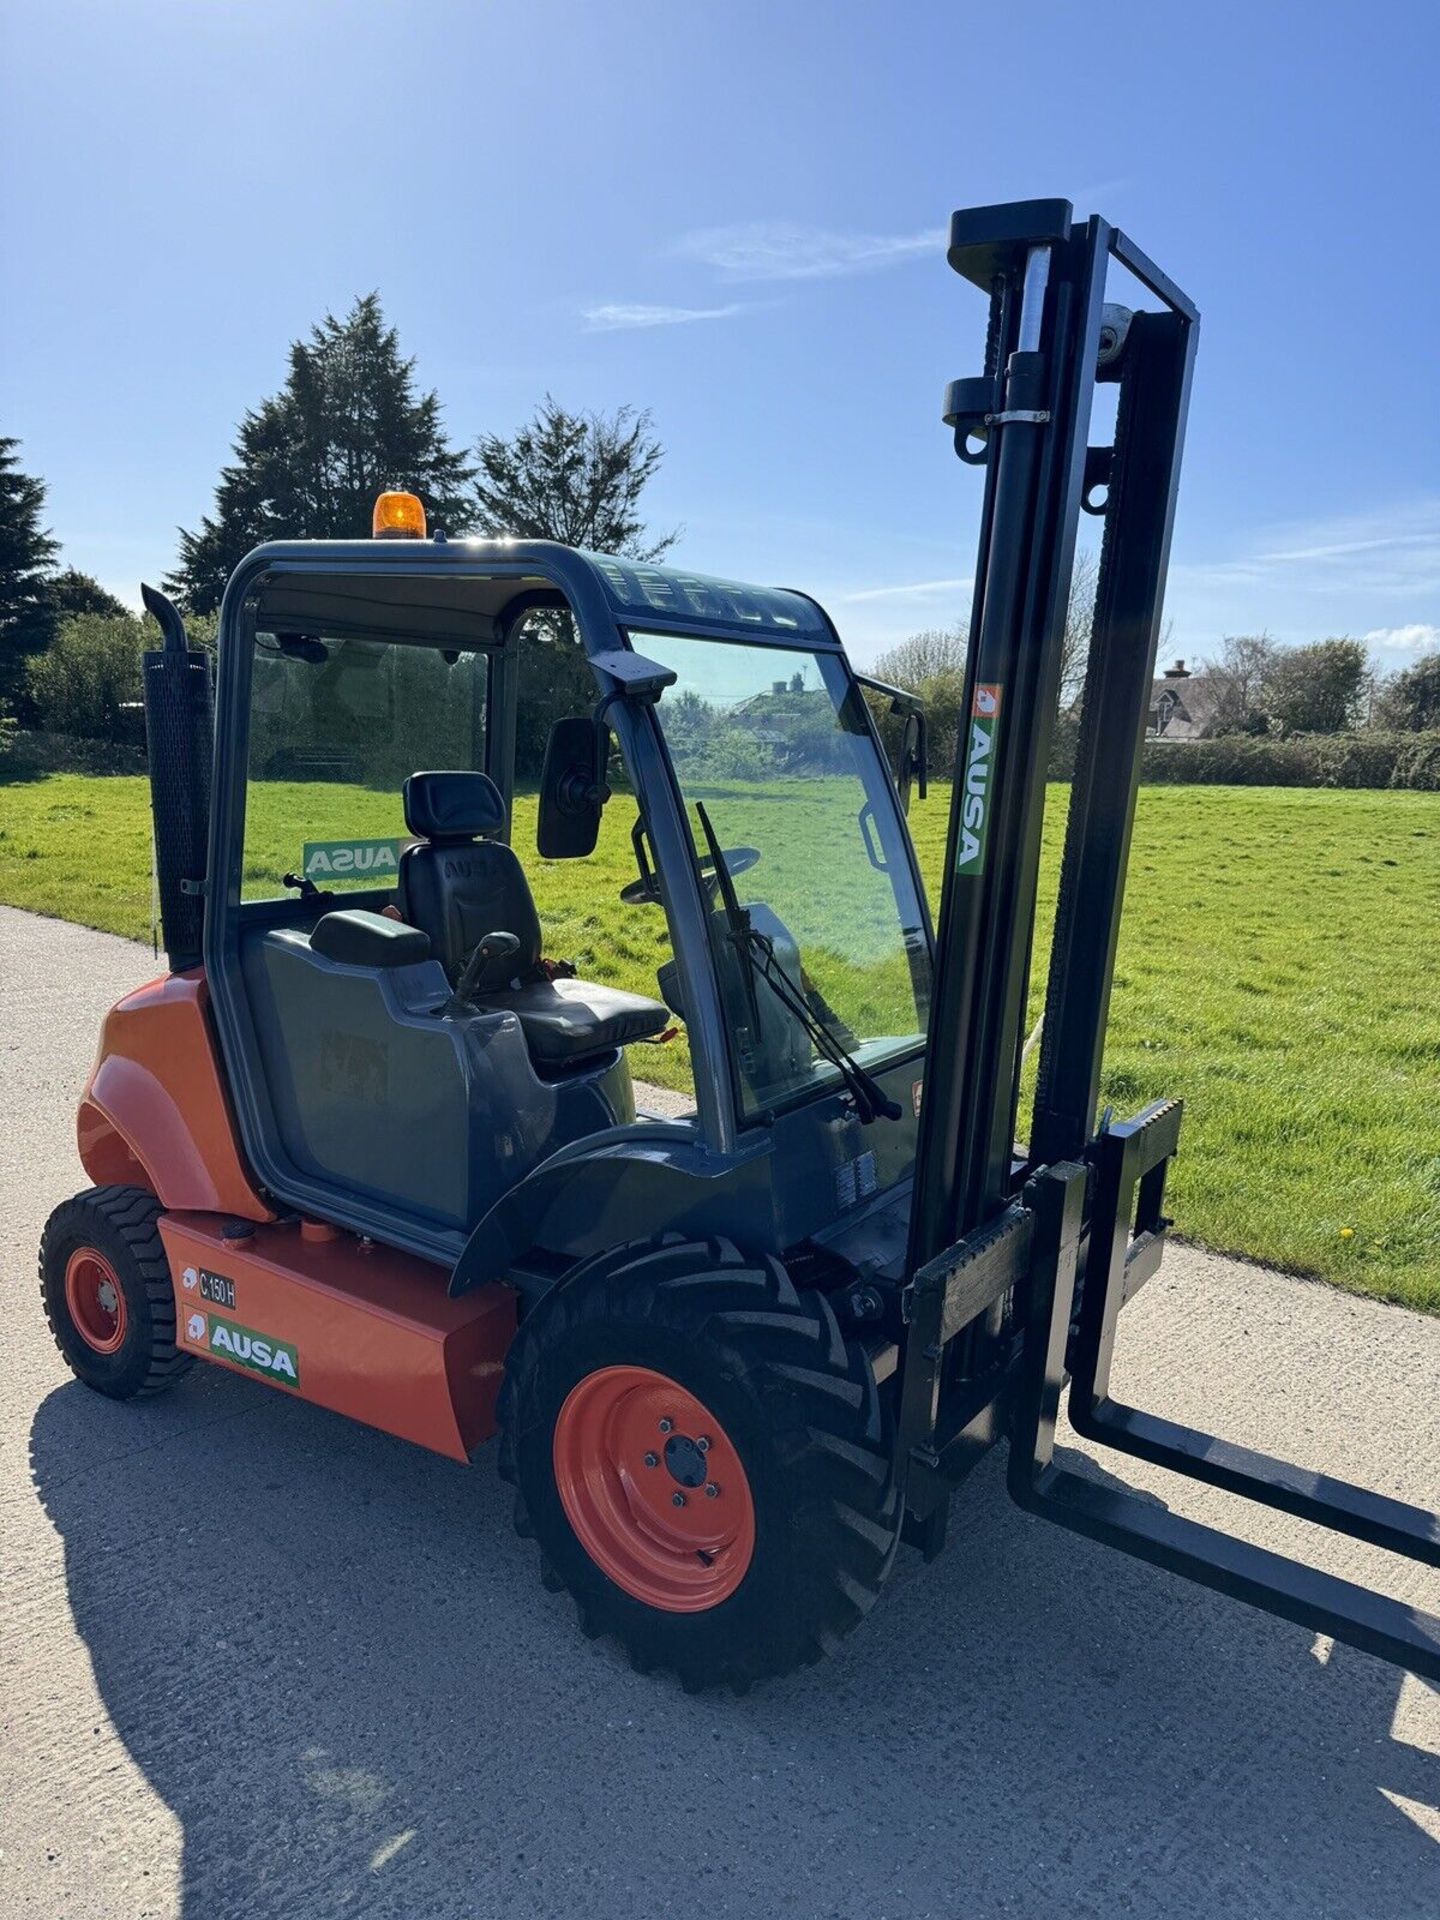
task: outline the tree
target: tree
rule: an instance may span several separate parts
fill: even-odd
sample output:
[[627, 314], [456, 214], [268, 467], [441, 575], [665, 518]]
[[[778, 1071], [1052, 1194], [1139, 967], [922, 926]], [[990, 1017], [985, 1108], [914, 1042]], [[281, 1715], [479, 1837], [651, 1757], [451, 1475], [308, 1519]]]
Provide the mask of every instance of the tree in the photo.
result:
[[1329, 638], [1309, 645], [1286, 649], [1275, 654], [1265, 693], [1271, 729], [1286, 735], [1299, 732], [1334, 734], [1353, 728], [1360, 721], [1369, 668], [1365, 645], [1351, 638]]
[[[140, 746], [144, 743], [141, 651], [162, 644], [157, 621], [121, 607], [118, 613], [85, 612], [60, 620], [51, 646], [26, 662], [27, 705], [37, 727], [45, 732]], [[187, 622], [190, 641], [197, 646], [213, 645], [215, 623], [212, 617], [198, 616]]]
[[[879, 656], [874, 669], [875, 677], [920, 694], [926, 703], [930, 771], [948, 777], [955, 763], [969, 641], [968, 622], [960, 620], [953, 627], [921, 630]], [[1075, 556], [1061, 647], [1058, 723], [1052, 755], [1053, 771], [1068, 774], [1073, 755], [1095, 609], [1099, 569], [1094, 554], [1083, 550]], [[901, 722], [880, 702], [872, 702], [883, 741], [893, 760], [900, 744]]]
[[0, 703], [23, 692], [25, 660], [47, 647], [54, 633], [55, 615], [48, 574], [58, 546], [42, 523], [46, 489], [43, 481], [20, 470], [17, 456], [18, 440], [0, 436]]
[[1378, 697], [1375, 716], [1377, 724], [1399, 731], [1419, 731], [1440, 728], [1440, 651], [1423, 657], [1385, 684]]
[[115, 619], [127, 616], [131, 610], [90, 575], [74, 568], [67, 568], [54, 576], [51, 582], [52, 599], [57, 621], [83, 614], [95, 614]]
[[488, 434], [478, 442], [479, 475], [475, 485], [475, 525], [481, 533], [558, 541], [570, 546], [625, 556], [643, 562], [660, 560], [679, 537], [679, 530], [651, 539], [639, 510], [641, 496], [663, 461], [663, 447], [653, 438], [651, 413], [624, 405], [612, 415], [568, 413], [548, 393], [532, 420], [510, 439]]
[[1059, 700], [1060, 713], [1069, 715], [1078, 707], [1083, 693], [1098, 584], [1098, 565], [1095, 555], [1088, 549], [1076, 553], [1071, 576], [1061, 656]]
[[1217, 734], [1250, 734], [1339, 733], [1359, 725], [1371, 676], [1364, 644], [1350, 638], [1332, 638], [1294, 648], [1278, 648], [1268, 635], [1227, 637], [1219, 657], [1201, 663], [1213, 701], [1212, 731]]
[[50, 647], [27, 662], [27, 690], [37, 726], [44, 731], [95, 739], [143, 741], [143, 727], [138, 708], [141, 697], [141, 651], [144, 644], [158, 645], [158, 627], [136, 616], [123, 609], [117, 617], [85, 612], [61, 622]]
[[917, 692], [925, 682], [942, 673], [964, 673], [968, 648], [968, 623], [961, 619], [953, 627], [925, 629], [912, 634], [879, 656], [874, 667], [875, 678]]
[[473, 507], [466, 490], [474, 470], [447, 444], [436, 393], [416, 394], [413, 361], [401, 358], [397, 330], [386, 325], [377, 293], [357, 300], [343, 321], [329, 314], [305, 341], [291, 343], [287, 381], [281, 392], [245, 414], [234, 444], [235, 461], [222, 469], [213, 510], [194, 533], [182, 529], [180, 563], [164, 583], [189, 612], [217, 609], [229, 574], [250, 548], [269, 539], [353, 538], [368, 535], [375, 496], [389, 486], [419, 493], [432, 523], [453, 532], [466, 529]]
[[1269, 690], [1278, 650], [1268, 634], [1224, 637], [1219, 657], [1202, 660], [1199, 667], [1213, 701], [1211, 731], [1216, 734], [1263, 734], [1269, 730]]
[[[924, 629], [909, 636], [879, 656], [874, 667], [875, 677], [910, 690], [920, 691], [924, 683], [941, 675], [965, 673], [969, 641], [968, 621], [960, 619], [952, 627]], [[1061, 656], [1060, 703], [1063, 712], [1077, 704], [1083, 688], [1090, 635], [1094, 617], [1098, 570], [1095, 555], [1084, 549], [1076, 555], [1071, 578]]]
[[[474, 525], [482, 533], [552, 541], [647, 562], [659, 561], [678, 537], [678, 531], [652, 539], [640, 514], [640, 498], [664, 458], [648, 412], [622, 406], [614, 415], [568, 413], [548, 393], [532, 420], [509, 439], [487, 434], [477, 444], [479, 472], [475, 485]], [[531, 616], [518, 652], [516, 770], [527, 777], [538, 773], [553, 720], [585, 710], [594, 701], [594, 682], [567, 615], [546, 612]]]

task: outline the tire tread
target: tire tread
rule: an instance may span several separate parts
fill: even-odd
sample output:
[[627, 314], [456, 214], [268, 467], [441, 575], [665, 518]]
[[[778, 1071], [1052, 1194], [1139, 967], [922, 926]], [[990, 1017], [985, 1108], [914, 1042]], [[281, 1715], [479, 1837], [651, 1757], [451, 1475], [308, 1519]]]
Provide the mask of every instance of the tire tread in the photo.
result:
[[[517, 1441], [540, 1415], [534, 1404], [542, 1359], [559, 1339], [589, 1322], [650, 1323], [709, 1346], [764, 1407], [776, 1449], [806, 1517], [807, 1558], [799, 1569], [793, 1607], [768, 1640], [735, 1641], [701, 1668], [638, 1622], [639, 1607], [604, 1609], [593, 1595], [574, 1594], [582, 1630], [591, 1638], [610, 1630], [641, 1670], [668, 1666], [688, 1691], [722, 1683], [743, 1693], [756, 1680], [807, 1665], [831, 1650], [871, 1609], [889, 1574], [899, 1536], [900, 1505], [879, 1393], [863, 1348], [846, 1340], [824, 1295], [797, 1290], [782, 1264], [772, 1256], [747, 1256], [729, 1240], [716, 1237], [633, 1243], [587, 1261], [528, 1313], [511, 1348], [498, 1407], [500, 1476], [516, 1488], [515, 1519], [521, 1536], [535, 1537], [536, 1521], [524, 1494]], [[548, 1571], [555, 1561], [541, 1548]]]
[[73, 1235], [109, 1257], [117, 1250], [104, 1244], [107, 1233], [119, 1242], [122, 1261], [128, 1260], [144, 1297], [151, 1336], [145, 1371], [138, 1385], [121, 1394], [94, 1381], [86, 1382], [117, 1397], [147, 1397], [169, 1389], [193, 1367], [194, 1357], [176, 1346], [177, 1327], [173, 1283], [157, 1224], [163, 1209], [156, 1195], [143, 1189], [110, 1185], [87, 1189], [56, 1208], [47, 1222], [40, 1244], [39, 1273], [42, 1306], [50, 1331], [61, 1354], [75, 1369], [58, 1324], [47, 1276], [54, 1249]]

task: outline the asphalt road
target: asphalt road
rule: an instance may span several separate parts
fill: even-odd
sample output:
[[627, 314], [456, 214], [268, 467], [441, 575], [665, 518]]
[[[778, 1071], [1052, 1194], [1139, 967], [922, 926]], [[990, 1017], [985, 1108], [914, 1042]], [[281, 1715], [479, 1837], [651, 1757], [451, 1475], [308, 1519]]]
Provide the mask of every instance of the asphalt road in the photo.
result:
[[[33, 1249], [48, 1210], [84, 1183], [73, 1146], [73, 1110], [106, 1005], [153, 969], [149, 954], [118, 940], [0, 909], [0, 1164], [4, 1170], [0, 1337], [0, 1911], [10, 1920], [362, 1916], [607, 1916], [985, 1920], [989, 1916], [1399, 1917], [1440, 1914], [1440, 1697], [1411, 1677], [1045, 1526], [1010, 1505], [993, 1455], [957, 1497], [950, 1547], [929, 1570], [907, 1552], [882, 1603], [838, 1659], [744, 1698], [688, 1698], [578, 1635], [567, 1599], [544, 1593], [488, 1457], [469, 1471], [223, 1372], [199, 1367], [173, 1394], [142, 1405], [112, 1405], [70, 1380], [36, 1304]], [[1440, 1491], [1440, 1323], [1183, 1250], [1125, 1315], [1122, 1384], [1144, 1403], [1423, 1503]], [[1440, 1609], [1440, 1579], [1275, 1517], [1249, 1518], [1254, 1535]], [[1174, 1504], [1212, 1518], [1235, 1510], [1227, 1498], [1182, 1488]]]

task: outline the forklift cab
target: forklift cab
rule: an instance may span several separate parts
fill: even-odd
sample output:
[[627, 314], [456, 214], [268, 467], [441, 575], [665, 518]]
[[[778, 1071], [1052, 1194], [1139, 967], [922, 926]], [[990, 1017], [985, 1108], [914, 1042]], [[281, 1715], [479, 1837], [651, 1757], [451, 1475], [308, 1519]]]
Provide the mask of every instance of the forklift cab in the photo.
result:
[[[653, 1209], [701, 1224], [742, 1194], [775, 1252], [896, 1208], [890, 1241], [901, 1249], [929, 1002], [932, 934], [900, 800], [874, 722], [828, 617], [810, 600], [536, 543], [434, 539], [274, 544], [241, 564], [222, 608], [204, 953], [211, 1003], [244, 1145], [265, 1186], [280, 1204], [447, 1264], [460, 1291], [528, 1259], [552, 1264], [645, 1228]], [[645, 1051], [678, 1026], [689, 1041], [696, 1109], [680, 1119], [644, 1111]], [[620, 893], [620, 915], [664, 916], [663, 958], [646, 979], [629, 956], [656, 947], [654, 926], [606, 939], [618, 910], [598, 887]], [[562, 925], [586, 930], [585, 968], [545, 946], [544, 911], [562, 904]], [[568, 708], [544, 739], [527, 691], [541, 685]], [[527, 831], [534, 769], [543, 756], [532, 843], [518, 844], [516, 765]], [[605, 1203], [588, 1196], [587, 1164], [609, 1177]]]

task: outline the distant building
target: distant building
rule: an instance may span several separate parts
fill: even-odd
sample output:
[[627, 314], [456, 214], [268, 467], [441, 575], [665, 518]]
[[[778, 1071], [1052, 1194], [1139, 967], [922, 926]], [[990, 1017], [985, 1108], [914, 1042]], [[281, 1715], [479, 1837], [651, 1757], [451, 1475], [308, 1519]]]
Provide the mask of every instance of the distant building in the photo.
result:
[[1171, 742], [1195, 741], [1208, 737], [1213, 728], [1219, 696], [1209, 675], [1190, 672], [1182, 659], [1177, 659], [1152, 685], [1146, 727], [1146, 738]]

